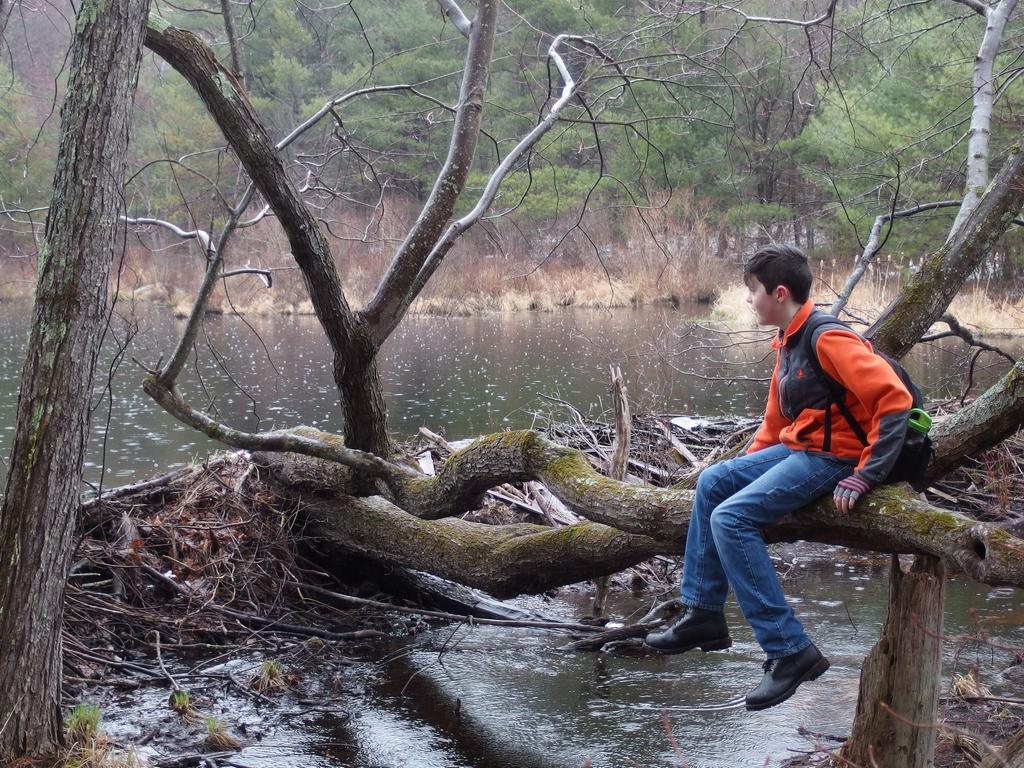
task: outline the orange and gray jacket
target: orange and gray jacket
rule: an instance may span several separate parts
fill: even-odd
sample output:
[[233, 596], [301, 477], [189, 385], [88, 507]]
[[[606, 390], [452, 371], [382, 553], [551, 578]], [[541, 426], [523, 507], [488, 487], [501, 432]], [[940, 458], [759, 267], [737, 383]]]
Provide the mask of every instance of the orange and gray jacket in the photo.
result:
[[776, 351], [776, 363], [771, 380], [765, 417], [747, 453], [751, 453], [781, 442], [792, 450], [822, 452], [825, 438], [825, 408], [829, 393], [827, 385], [816, 372], [812, 360], [806, 359], [808, 350], [815, 349], [823, 371], [846, 390], [845, 404], [867, 436], [867, 445], [863, 445], [836, 406], [832, 405], [830, 453], [855, 465], [855, 471], [873, 487], [883, 481], [900, 453], [906, 433], [908, 416], [912, 405], [912, 396], [887, 361], [873, 352], [870, 343], [849, 330], [826, 326], [815, 331], [810, 345], [802, 344], [800, 336], [815, 307], [809, 300], [800, 309], [784, 332], [780, 330], [772, 344]]

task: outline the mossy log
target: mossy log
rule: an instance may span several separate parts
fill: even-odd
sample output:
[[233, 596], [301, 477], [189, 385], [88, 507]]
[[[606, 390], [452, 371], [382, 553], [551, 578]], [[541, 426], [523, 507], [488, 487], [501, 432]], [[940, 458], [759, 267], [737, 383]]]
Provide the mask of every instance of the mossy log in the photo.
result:
[[[507, 593], [514, 585], [529, 584], [528, 592], [606, 574], [659, 552], [679, 553], [685, 539], [693, 496], [692, 489], [653, 487], [616, 481], [598, 474], [580, 451], [557, 445], [532, 430], [486, 435], [456, 453], [432, 476], [392, 476], [389, 500], [353, 499], [339, 483], [344, 476], [318, 468], [319, 460], [292, 454], [255, 454], [254, 459], [279, 491], [301, 496], [304, 520], [336, 547], [437, 574], [470, 585]], [[807, 507], [763, 532], [769, 542], [805, 540], [878, 551], [930, 555], [940, 558], [951, 571], [963, 571], [983, 584], [1024, 586], [1024, 541], [993, 524], [981, 523], [931, 505], [898, 486], [884, 486], [867, 495], [852, 514], [840, 518], [829, 497]], [[539, 480], [566, 505], [592, 522], [556, 531], [538, 526], [477, 526], [448, 519], [478, 507], [485, 490], [501, 483]], [[301, 477], [302, 490], [292, 483]]]
[[598, 523], [581, 523], [557, 529], [528, 523], [494, 526], [457, 519], [425, 520], [410, 515], [381, 497], [339, 497], [304, 501], [299, 511], [304, 537], [316, 541], [318, 550], [357, 554], [381, 562], [421, 570], [484, 590], [499, 597], [540, 592], [558, 586], [614, 573], [665, 550], [650, 538], [626, 534]]

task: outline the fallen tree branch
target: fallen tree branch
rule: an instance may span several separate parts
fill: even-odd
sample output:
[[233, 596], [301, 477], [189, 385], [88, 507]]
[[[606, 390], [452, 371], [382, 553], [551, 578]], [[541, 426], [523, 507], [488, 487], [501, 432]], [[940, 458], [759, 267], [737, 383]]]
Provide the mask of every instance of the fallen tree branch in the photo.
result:
[[[317, 532], [343, 551], [356, 551], [384, 562], [393, 562], [495, 592], [540, 590], [618, 571], [654, 554], [679, 553], [685, 538], [694, 493], [689, 489], [652, 487], [619, 482], [598, 474], [580, 451], [558, 446], [532, 430], [484, 436], [453, 455], [433, 477], [402, 477], [392, 499], [349, 497], [325, 484], [301, 512]], [[994, 585], [1024, 586], [1024, 542], [994, 524], [981, 523], [931, 505], [898, 486], [883, 486], [868, 494], [853, 513], [840, 518], [829, 498], [812, 505], [763, 531], [768, 542], [806, 540], [879, 551], [932, 555], [981, 582]], [[540, 480], [571, 509], [599, 526], [585, 523], [555, 530], [533, 525], [483, 526], [459, 520], [440, 520], [476, 508], [484, 492], [496, 483]], [[258, 453], [253, 459], [286, 494], [293, 476], [308, 462], [293, 458]]]
[[943, 338], [954, 337], [960, 338], [970, 346], [995, 353], [1006, 359], [1012, 364], [1017, 361], [1014, 357], [1000, 348], [978, 339], [951, 314], [947, 313], [940, 320], [949, 327], [949, 331], [932, 334], [921, 338], [921, 342], [935, 341]]
[[413, 517], [381, 497], [339, 497], [327, 499], [305, 499], [299, 508], [297, 523], [303, 527], [303, 535], [317, 542], [318, 549], [337, 556], [355, 554], [381, 562], [422, 570], [503, 597], [524, 593], [533, 593], [619, 571], [666, 549], [647, 537], [629, 535], [603, 525], [586, 522], [558, 528], [528, 524], [493, 526], [456, 519], [426, 520]]
[[523, 628], [546, 629], [593, 633], [601, 630], [600, 626], [574, 623], [526, 620], [507, 620], [472, 617], [460, 614], [405, 606], [347, 595], [309, 584], [304, 583], [296, 585], [302, 589], [324, 596], [345, 604], [424, 616], [431, 618], [475, 624]]
[[935, 453], [928, 471], [930, 481], [941, 477], [963, 462], [966, 457], [997, 444], [1016, 432], [1024, 425], [1024, 361], [1019, 361], [994, 385], [987, 390], [968, 406], [937, 423], [931, 430]]

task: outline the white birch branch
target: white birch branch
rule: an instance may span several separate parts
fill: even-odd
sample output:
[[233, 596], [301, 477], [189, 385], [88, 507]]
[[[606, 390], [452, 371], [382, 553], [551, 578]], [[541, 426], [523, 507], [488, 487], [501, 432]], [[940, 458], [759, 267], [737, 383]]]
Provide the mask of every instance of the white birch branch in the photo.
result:
[[198, 239], [207, 255], [212, 255], [216, 250], [208, 233], [203, 229], [186, 230], [168, 221], [147, 217], [132, 217], [122, 216], [119, 218], [129, 224], [144, 226], [150, 225], [161, 227], [170, 231], [181, 239]]
[[950, 229], [947, 240], [951, 239], [978, 203], [988, 184], [989, 178], [989, 169], [991, 122], [994, 99], [994, 64], [1006, 24], [1015, 7], [1017, 0], [1000, 0], [997, 6], [985, 9], [986, 26], [975, 62], [973, 77], [973, 105], [968, 144], [965, 191], [961, 207]]
[[881, 230], [884, 224], [895, 219], [909, 217], [921, 212], [960, 205], [960, 201], [951, 200], [928, 203], [899, 211], [879, 215], [874, 221], [868, 240], [858, 261], [837, 298], [830, 307], [830, 312], [833, 316], [838, 317], [847, 304], [856, 286], [865, 274], [867, 267], [881, 248], [879, 241]]
[[472, 24], [468, 18], [454, 0], [437, 0], [443, 12], [462, 35], [468, 38], [471, 34]]
[[832, 0], [829, 5], [828, 9], [821, 15], [811, 20], [804, 20], [784, 18], [753, 16], [749, 15], [737, 8], [723, 5], [714, 7], [719, 9], [737, 14], [744, 19], [744, 23], [749, 22], [789, 25], [807, 28], [813, 26], [820, 24], [830, 19], [833, 15], [837, 4], [837, 0]]

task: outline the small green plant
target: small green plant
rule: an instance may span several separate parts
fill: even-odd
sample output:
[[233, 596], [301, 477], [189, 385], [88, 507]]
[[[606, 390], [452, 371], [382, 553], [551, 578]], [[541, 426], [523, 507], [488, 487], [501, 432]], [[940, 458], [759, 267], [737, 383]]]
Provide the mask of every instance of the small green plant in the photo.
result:
[[82, 702], [70, 710], [66, 719], [66, 732], [69, 742], [84, 745], [96, 740], [99, 733], [99, 726], [102, 716], [102, 710], [94, 704]]
[[210, 749], [215, 750], [236, 750], [241, 748], [241, 743], [227, 731], [224, 723], [218, 718], [210, 716], [206, 719], [207, 731], [207, 736], [205, 740], [205, 746]]
[[282, 690], [287, 688], [287, 683], [280, 663], [272, 659], [268, 659], [263, 661], [259, 671], [253, 677], [250, 681], [250, 685], [258, 692], [263, 693], [269, 691]]
[[194, 714], [194, 709], [189, 691], [183, 689], [179, 689], [172, 692], [169, 699], [169, 705], [172, 710], [183, 716], [188, 716]]

